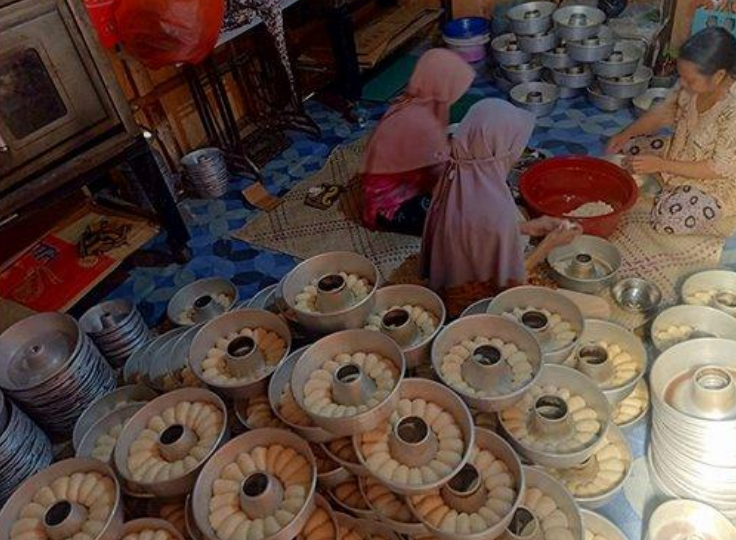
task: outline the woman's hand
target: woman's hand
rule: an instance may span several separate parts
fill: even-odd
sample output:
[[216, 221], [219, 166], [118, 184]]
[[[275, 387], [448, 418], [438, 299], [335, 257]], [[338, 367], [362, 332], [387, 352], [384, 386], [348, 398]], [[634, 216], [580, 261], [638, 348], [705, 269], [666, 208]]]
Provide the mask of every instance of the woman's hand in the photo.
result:
[[635, 174], [648, 174], [665, 172], [666, 160], [658, 156], [652, 155], [636, 155], [626, 159], [625, 164], [628, 170], [629, 170]]
[[545, 236], [563, 225], [566, 220], [549, 216], [544, 216], [539, 218], [533, 219], [522, 223], [520, 227], [522, 234], [527, 236], [536, 237]]
[[622, 152], [622, 151], [631, 138], [625, 129], [624, 130], [610, 138], [606, 147], [606, 154], [616, 154]]
[[563, 222], [563, 224], [559, 226], [548, 234], [546, 236], [542, 241], [546, 248], [550, 250], [570, 243], [573, 241], [583, 233], [583, 229], [578, 223], [572, 222]]

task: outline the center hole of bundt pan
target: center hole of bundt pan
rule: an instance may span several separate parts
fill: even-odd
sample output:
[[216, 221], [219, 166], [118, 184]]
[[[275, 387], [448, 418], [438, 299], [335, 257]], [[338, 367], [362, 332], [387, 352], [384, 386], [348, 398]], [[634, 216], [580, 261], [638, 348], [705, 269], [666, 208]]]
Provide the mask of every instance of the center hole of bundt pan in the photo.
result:
[[592, 256], [586, 253], [580, 253], [575, 256], [575, 261], [580, 264], [588, 264], [592, 262]]
[[570, 15], [569, 22], [569, 26], [583, 26], [587, 25], [587, 15], [584, 13], [574, 13]]
[[697, 371], [695, 376], [696, 384], [705, 390], [716, 391], [723, 390], [731, 384], [732, 379], [730, 374], [726, 371], [720, 368], [714, 367], [706, 367]]
[[736, 307], [736, 294], [728, 292], [721, 292], [716, 295], [716, 302], [724, 306], [734, 308], [732, 307]]
[[419, 444], [425, 441], [429, 435], [429, 429], [427, 423], [421, 417], [415, 416], [409, 416], [401, 419], [396, 426], [396, 435], [401, 441], [407, 444]]
[[533, 538], [537, 531], [538, 525], [537, 520], [533, 513], [528, 509], [524, 507], [519, 507], [515, 512], [507, 529], [513, 534], [521, 538]]
[[588, 364], [595, 365], [602, 365], [608, 358], [608, 353], [604, 347], [597, 345], [588, 345], [581, 348], [579, 354], [579, 359]]
[[227, 347], [227, 353], [232, 357], [241, 358], [247, 356], [255, 350], [256, 346], [255, 342], [251, 337], [245, 336], [239, 336], [232, 340]]
[[543, 100], [543, 95], [541, 91], [530, 91], [529, 93], [528, 91], [526, 98], [528, 103], [541, 103]]
[[260, 472], [252, 474], [245, 478], [242, 485], [242, 492], [247, 497], [254, 498], [264, 494], [267, 490], [269, 486], [270, 480], [267, 474]]
[[533, 330], [540, 330], [544, 328], [548, 325], [548, 320], [547, 316], [542, 313], [538, 311], [532, 310], [534, 311], [528, 311], [522, 315], [521, 320], [522, 324], [527, 327]]
[[317, 286], [319, 291], [328, 293], [332, 292], [336, 292], [342, 289], [345, 285], [345, 279], [341, 275], [337, 274], [328, 274], [319, 279]]
[[540, 10], [536, 9], [531, 9], [533, 10], [529, 10], [524, 13], [524, 18], [527, 19], [533, 19], [538, 18], [542, 15], [541, 14]]
[[474, 465], [470, 464], [466, 464], [456, 475], [452, 477], [447, 486], [454, 492], [461, 495], [465, 495], [470, 494], [476, 491], [480, 484], [480, 473]]
[[492, 345], [480, 345], [474, 349], [472, 357], [475, 362], [483, 366], [491, 366], [499, 363], [502, 358], [502, 353], [498, 348]]
[[161, 434], [159, 439], [162, 445], [170, 445], [175, 443], [179, 441], [182, 437], [184, 433], [184, 427], [179, 424], [175, 424], [166, 428]]
[[193, 305], [196, 309], [201, 309], [206, 307], [212, 303], [213, 299], [209, 294], [205, 294], [196, 298]]
[[356, 381], [360, 378], [361, 374], [361, 368], [357, 365], [352, 363], [348, 363], [338, 368], [335, 375], [337, 380], [342, 383], [351, 383]]
[[398, 328], [403, 326], [407, 324], [410, 320], [410, 316], [407, 310], [402, 308], [398, 308], [390, 310], [384, 314], [382, 318], [382, 322], [385, 327], [394, 328]]
[[543, 395], [538, 398], [534, 406], [537, 413], [543, 418], [547, 420], [560, 420], [566, 417], [568, 413], [567, 403], [561, 397], [550, 395]]
[[53, 504], [45, 513], [44, 520], [45, 525], [52, 527], [60, 525], [71, 515], [72, 507], [71, 503], [65, 500], [61, 500]]
[[610, 56], [608, 60], [608, 61], [613, 62], [622, 62], [624, 59], [624, 55], [622, 51], [614, 51]]

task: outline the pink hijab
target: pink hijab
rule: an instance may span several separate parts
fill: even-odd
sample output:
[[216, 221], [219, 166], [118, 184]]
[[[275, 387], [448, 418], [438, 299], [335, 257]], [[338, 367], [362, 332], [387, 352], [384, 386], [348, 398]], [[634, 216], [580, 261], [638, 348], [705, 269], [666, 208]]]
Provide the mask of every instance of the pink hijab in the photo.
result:
[[415, 170], [445, 162], [449, 156], [449, 146], [446, 130], [448, 126], [450, 106], [466, 92], [474, 79], [475, 71], [458, 55], [450, 50], [437, 48], [426, 51], [419, 60], [402, 97], [388, 109], [368, 142], [363, 172], [371, 174], [391, 174]]
[[471, 107], [454, 136], [451, 163], [435, 191], [425, 226], [422, 248], [422, 260], [432, 288], [440, 290], [472, 283], [491, 282], [500, 288], [523, 282], [525, 276], [523, 242], [519, 230], [516, 206], [506, 182], [506, 178], [513, 165], [520, 157], [534, 129], [535, 120], [533, 115], [499, 99], [484, 99]]

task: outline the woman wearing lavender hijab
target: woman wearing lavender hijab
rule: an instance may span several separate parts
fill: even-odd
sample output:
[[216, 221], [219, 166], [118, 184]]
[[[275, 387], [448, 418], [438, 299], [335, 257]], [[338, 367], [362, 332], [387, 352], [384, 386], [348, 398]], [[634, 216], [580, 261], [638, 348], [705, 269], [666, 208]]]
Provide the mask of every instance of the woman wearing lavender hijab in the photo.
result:
[[[570, 242], [581, 233], [580, 228], [564, 220], [547, 216], [524, 222], [519, 222], [519, 214], [505, 179], [528, 143], [535, 125], [534, 116], [502, 100], [487, 99], [474, 104], [453, 137], [450, 164], [435, 190], [425, 226], [422, 247], [422, 264], [430, 286], [442, 295], [451, 314], [456, 315], [473, 302], [496, 294], [500, 291], [524, 283], [527, 272], [542, 261], [553, 248]], [[525, 236], [545, 237], [525, 261], [524, 253]]]

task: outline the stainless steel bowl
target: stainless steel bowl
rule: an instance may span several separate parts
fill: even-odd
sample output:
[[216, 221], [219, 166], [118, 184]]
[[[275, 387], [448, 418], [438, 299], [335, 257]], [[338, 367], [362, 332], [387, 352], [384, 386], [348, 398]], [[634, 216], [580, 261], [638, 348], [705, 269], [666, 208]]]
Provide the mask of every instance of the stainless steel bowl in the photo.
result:
[[556, 30], [561, 39], [568, 41], [578, 41], [594, 35], [598, 32], [601, 26], [605, 21], [605, 14], [600, 10], [594, 7], [583, 5], [572, 5], [557, 9], [553, 16]]
[[643, 93], [635, 97], [632, 101], [636, 115], [641, 116], [650, 110], [656, 105], [664, 101], [671, 92], [671, 89], [667, 88], [657, 88], [653, 87], [648, 89]]
[[569, 88], [582, 89], [590, 86], [593, 80], [593, 75], [588, 65], [583, 64], [579, 64], [560, 70], [552, 70], [552, 76], [555, 83], [563, 87]]
[[400, 536], [393, 531], [389, 526], [373, 519], [365, 519], [355, 518], [344, 513], [339, 512], [335, 512], [335, 516], [340, 530], [340, 538], [344, 538], [352, 531], [367, 539], [380, 538], [386, 540], [401, 540]]
[[[471, 407], [479, 411], [490, 412], [496, 412], [512, 405], [521, 399], [538, 378], [542, 367], [542, 354], [539, 343], [532, 334], [521, 325], [502, 317], [486, 314], [465, 316], [446, 326], [434, 342], [432, 349], [432, 363], [434, 371], [443, 383], [450, 386], [447, 380], [443, 378], [441, 367], [444, 358], [451, 348], [467, 340], [472, 340], [479, 336], [490, 339], [497, 338], [507, 343], [512, 343], [527, 354], [533, 367], [533, 376], [526, 384], [509, 393], [503, 394], [493, 397], [481, 397], [465, 393], [456, 389], [452, 389]], [[481, 387], [480, 380], [477, 384]]]
[[565, 69], [574, 66], [577, 62], [570, 57], [566, 44], [559, 44], [553, 49], [543, 52], [541, 56], [541, 62], [544, 67], [550, 69]]
[[317, 476], [314, 456], [308, 443], [295, 434], [286, 430], [270, 428], [264, 428], [251, 431], [228, 442], [207, 461], [197, 479], [192, 494], [192, 507], [194, 520], [197, 527], [207, 540], [220, 540], [217, 534], [213, 529], [209, 521], [210, 503], [213, 497], [213, 484], [219, 477], [224, 467], [236, 461], [238, 455], [249, 452], [260, 446], [280, 445], [285, 448], [291, 448], [307, 460], [311, 467], [311, 475], [305, 503], [290, 522], [275, 534], [268, 536], [269, 540], [291, 540], [299, 534], [314, 510]]
[[554, 363], [560, 363], [568, 358], [584, 329], [584, 319], [580, 310], [576, 304], [562, 294], [543, 287], [531, 286], [522, 286], [507, 290], [495, 297], [488, 307], [488, 314], [502, 315], [516, 308], [522, 308], [533, 307], [539, 310], [546, 310], [560, 315], [563, 320], [570, 322], [573, 330], [579, 337], [568, 345], [559, 349], [555, 349], [545, 332], [534, 329], [532, 333], [540, 343], [545, 362]]
[[388, 286], [378, 289], [372, 314], [380, 315], [395, 307], [400, 307], [408, 305], [421, 307], [434, 316], [437, 320], [437, 327], [432, 334], [423, 338], [418, 333], [416, 326], [411, 320], [407, 320], [398, 330], [385, 325], [381, 325], [381, 331], [393, 338], [402, 349], [405, 357], [407, 369], [413, 369], [419, 366], [430, 362], [431, 343], [444, 325], [446, 317], [446, 310], [443, 302], [439, 296], [428, 288], [416, 285], [406, 284]]
[[523, 64], [516, 66], [501, 66], [500, 69], [504, 79], [515, 84], [538, 81], [541, 77], [543, 67], [533, 61], [531, 63]]
[[[113, 458], [115, 468], [123, 481], [125, 489], [132, 494], [147, 494], [167, 498], [182, 497], [191, 490], [203, 466], [228, 437], [227, 408], [222, 400], [214, 393], [204, 389], [187, 388], [170, 392], [159, 397], [148, 403], [132, 417], [126, 423], [116, 443]], [[204, 402], [214, 405], [222, 414], [223, 424], [217, 442], [205, 457], [199, 463], [197, 467], [186, 472], [183, 476], [162, 482], [146, 483], [134, 480], [128, 466], [128, 456], [131, 446], [142, 431], [146, 429], [150, 420], [167, 409], [185, 401], [192, 402]]]
[[148, 518], [139, 518], [131, 521], [127, 521], [123, 526], [121, 538], [125, 538], [129, 535], [140, 533], [147, 530], [154, 531], [158, 531], [163, 530], [175, 540], [186, 540], [175, 526], [163, 519], [153, 518]]
[[494, 59], [499, 65], [512, 66], [523, 64], [530, 62], [532, 57], [530, 53], [525, 52], [519, 48], [519, 43], [516, 35], [510, 33], [498, 36], [491, 41], [491, 47]]
[[539, 117], [548, 115], [553, 111], [559, 96], [559, 89], [554, 85], [542, 82], [532, 82], [518, 85], [512, 88], [510, 92], [510, 98], [513, 103], [519, 107], [533, 113]]
[[[648, 367], [648, 357], [646, 348], [640, 339], [633, 333], [614, 323], [598, 320], [588, 319], [574, 355], [575, 368], [584, 373], [597, 383], [612, 406], [614, 406], [631, 394], [636, 386], [642, 378]], [[639, 371], [636, 377], [622, 385], [610, 387], [607, 383], [613, 371], [612, 359], [603, 351], [606, 356], [596, 355], [596, 351], [591, 351], [593, 360], [591, 364], [586, 364], [584, 349], [588, 348], [592, 345], [595, 349], [600, 349], [595, 345], [600, 342], [619, 345], [623, 352], [629, 354], [639, 367]]]
[[[223, 278], [216, 277], [197, 280], [183, 287], [172, 297], [167, 306], [167, 317], [174, 325], [187, 326], [208, 321], [231, 309], [239, 300], [238, 289], [232, 282]], [[223, 293], [232, 299], [226, 308], [215, 301], [215, 297]], [[180, 318], [183, 312], [190, 309], [194, 309], [193, 322], [182, 322]]]
[[[321, 339], [307, 349], [293, 370], [291, 381], [291, 388], [297, 403], [312, 419], [316, 425], [337, 436], [347, 436], [374, 429], [386, 419], [397, 405], [400, 383], [405, 371], [405, 361], [403, 352], [393, 340], [384, 334], [365, 330], [344, 330]], [[304, 386], [312, 372], [339, 354], [353, 354], [359, 352], [374, 353], [392, 362], [398, 373], [398, 379], [395, 386], [389, 395], [374, 408], [354, 416], [337, 418], [322, 416], [307, 410], [304, 403]]]
[[607, 540], [628, 540], [625, 534], [611, 521], [601, 515], [586, 509], [582, 509], [581, 512], [583, 524], [585, 531], [590, 533], [595, 536], [599, 536]]
[[642, 49], [638, 44], [624, 41], [619, 41], [614, 44], [613, 50], [609, 56], [593, 64], [592, 69], [596, 76], [610, 78], [614, 78], [631, 75], [636, 71], [643, 55]]
[[[461, 470], [469, 458], [475, 441], [475, 434], [472, 416], [467, 406], [455, 393], [445, 386], [435, 382], [423, 379], [410, 378], [403, 381], [399, 390], [399, 399], [422, 399], [432, 402], [451, 415], [460, 429], [462, 435], [464, 446], [460, 461], [450, 473], [440, 478], [434, 482], [417, 485], [390, 480], [380, 476], [368, 466], [367, 459], [361, 450], [362, 434], [355, 435], [353, 441], [356, 453], [361, 464], [365, 467], [368, 474], [372, 476], [395, 492], [408, 495], [416, 495], [441, 486]], [[419, 451], [417, 445], [426, 443], [429, 439], [416, 443], [402, 439], [399, 430], [394, 426], [396, 444], [391, 446], [390, 455], [402, 464], [409, 466], [412, 458]], [[433, 459], [439, 449], [435, 447], [433, 452], [430, 444], [428, 449], [421, 450]], [[377, 429], [383, 430], [388, 429], [388, 425], [382, 423]], [[427, 422], [422, 418], [423, 428], [428, 428]], [[408, 418], [414, 419], [419, 417], [406, 417], [398, 421]]]
[[221, 395], [233, 398], [245, 398], [267, 390], [268, 378], [277, 366], [261, 366], [258, 372], [244, 382], [233, 385], [220, 385], [206, 379], [202, 367], [202, 363], [211, 348], [216, 346], [218, 340], [232, 333], [239, 333], [245, 328], [262, 328], [275, 333], [285, 342], [284, 358], [288, 356], [291, 346], [291, 334], [288, 326], [281, 317], [265, 310], [241, 309], [224, 314], [210, 321], [200, 329], [191, 344], [188, 357], [189, 366], [193, 373], [202, 383]]
[[[76, 457], [92, 457], [98, 440], [103, 435], [108, 434], [113, 427], [120, 424], [124, 425], [128, 420], [144, 406], [144, 403], [133, 403], [121, 407], [99, 418], [85, 433], [76, 448]], [[112, 460], [112, 454], [109, 459]]]
[[547, 261], [552, 270], [552, 275], [562, 288], [587, 293], [596, 293], [609, 286], [614, 281], [622, 262], [621, 254], [617, 247], [609, 241], [595, 236], [584, 235], [579, 237], [569, 244], [555, 249], [547, 256]]
[[[318, 334], [326, 334], [347, 329], [360, 328], [369, 314], [373, 309], [379, 278], [377, 267], [368, 259], [355, 253], [347, 252], [331, 252], [315, 256], [297, 265], [283, 280], [283, 298], [289, 310], [288, 315], [310, 332]], [[328, 313], [309, 313], [296, 309], [295, 297], [302, 292], [307, 285], [311, 285], [323, 276], [338, 272], [353, 273], [366, 279], [373, 285], [366, 298], [347, 308]]]
[[534, 1], [523, 3], [512, 8], [508, 11], [507, 16], [510, 22], [513, 33], [520, 35], [530, 35], [543, 33], [550, 29], [552, 24], [552, 16], [557, 7], [555, 3], [546, 1]]
[[598, 62], [607, 58], [614, 52], [614, 40], [612, 31], [605, 26], [601, 26], [596, 34], [585, 38], [579, 41], [571, 41], [567, 43], [568, 54], [574, 61], [584, 63], [591, 63]]
[[631, 103], [631, 99], [618, 98], [610, 96], [602, 92], [602, 91], [596, 83], [586, 89], [587, 93], [588, 101], [600, 110], [607, 112], [615, 112], [627, 108]]
[[672, 500], [664, 503], [657, 507], [650, 517], [647, 527], [647, 540], [673, 540], [673, 538], [697, 538], [719, 540], [736, 540], [736, 527], [722, 514], [708, 505], [692, 500]]
[[[712, 307], [692, 305], [672, 306], [660, 313], [652, 323], [651, 334], [652, 342], [659, 351], [663, 352], [676, 343], [706, 337], [714, 337], [736, 341], [736, 319]], [[693, 331], [688, 335], [679, 340], [662, 338], [661, 333], [674, 326], [687, 326]]]
[[604, 93], [611, 96], [624, 99], [629, 99], [634, 98], [645, 92], [651, 80], [653, 73], [651, 68], [644, 66], [640, 66], [633, 75], [616, 78], [611, 78], [599, 77], [598, 81], [601, 88]]
[[611, 291], [613, 297], [617, 304], [626, 311], [638, 313], [649, 313], [656, 310], [659, 306], [662, 299], [661, 292], [655, 283], [641, 278], [625, 278], [617, 282], [612, 286]]
[[558, 38], [554, 31], [550, 30], [546, 32], [533, 35], [521, 35], [518, 37], [520, 49], [530, 54], [538, 54], [554, 49], [558, 42]]
[[684, 302], [688, 304], [695, 303], [699, 303], [691, 298], [693, 294], [703, 291], [715, 291], [708, 304], [731, 315], [736, 316], [736, 272], [725, 270], [708, 270], [694, 274], [686, 279], [681, 288], [681, 294]]
[[94, 540], [118, 540], [121, 536], [123, 529], [123, 508], [118, 480], [110, 466], [94, 459], [86, 458], [74, 458], [57, 462], [23, 482], [0, 510], [0, 536], [7, 539], [11, 538], [11, 531], [24, 507], [31, 502], [36, 494], [41, 488], [49, 486], [59, 477], [80, 473], [94, 472], [109, 479], [114, 483], [116, 494], [111, 513], [105, 522], [101, 531]]

